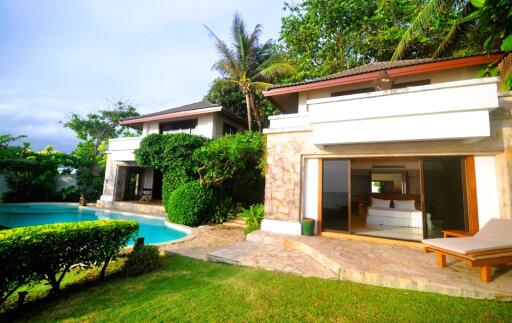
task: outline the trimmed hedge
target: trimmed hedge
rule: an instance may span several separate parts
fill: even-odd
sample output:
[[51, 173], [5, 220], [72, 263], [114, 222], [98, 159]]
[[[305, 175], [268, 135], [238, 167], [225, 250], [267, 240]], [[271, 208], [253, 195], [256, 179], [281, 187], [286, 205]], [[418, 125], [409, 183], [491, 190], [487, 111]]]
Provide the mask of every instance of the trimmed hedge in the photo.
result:
[[60, 288], [60, 284], [66, 274], [72, 267], [87, 268], [103, 265], [100, 275], [100, 279], [104, 279], [106, 269], [110, 260], [117, 257], [122, 247], [126, 246], [129, 241], [138, 230], [138, 225], [135, 221], [117, 220], [101, 220], [71, 223], [64, 223], [18, 228], [0, 231], [0, 305], [20, 286], [28, 283], [46, 280], [52, 287], [51, 292], [56, 293]]
[[214, 210], [217, 199], [217, 193], [211, 188], [202, 186], [199, 181], [193, 181], [180, 186], [172, 193], [167, 201], [164, 201], [169, 220], [173, 223], [176, 223], [191, 226], [196, 226], [208, 221], [209, 218]]

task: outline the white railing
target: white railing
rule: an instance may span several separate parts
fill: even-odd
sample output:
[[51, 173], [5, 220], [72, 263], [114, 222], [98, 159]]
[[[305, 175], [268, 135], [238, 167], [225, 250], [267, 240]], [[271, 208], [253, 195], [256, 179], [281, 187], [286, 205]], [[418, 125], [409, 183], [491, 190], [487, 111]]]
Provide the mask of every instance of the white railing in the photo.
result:
[[269, 117], [270, 124], [267, 132], [278, 131], [297, 131], [302, 130], [309, 129], [310, 126], [309, 121], [309, 116], [306, 112], [302, 114], [296, 113], [294, 114], [287, 114], [272, 116]]

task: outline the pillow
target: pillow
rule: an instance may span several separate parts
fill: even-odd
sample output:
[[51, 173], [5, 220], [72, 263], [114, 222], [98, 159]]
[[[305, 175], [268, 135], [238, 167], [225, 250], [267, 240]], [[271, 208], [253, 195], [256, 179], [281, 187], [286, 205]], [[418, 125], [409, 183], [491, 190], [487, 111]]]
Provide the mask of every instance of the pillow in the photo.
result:
[[415, 200], [402, 200], [404, 201], [398, 200], [394, 200], [393, 203], [394, 203], [394, 207], [395, 209], [408, 210], [412, 211], [416, 210], [415, 204]]
[[371, 201], [371, 205], [372, 207], [383, 208], [390, 208], [390, 200], [386, 200], [374, 198], [372, 196]]

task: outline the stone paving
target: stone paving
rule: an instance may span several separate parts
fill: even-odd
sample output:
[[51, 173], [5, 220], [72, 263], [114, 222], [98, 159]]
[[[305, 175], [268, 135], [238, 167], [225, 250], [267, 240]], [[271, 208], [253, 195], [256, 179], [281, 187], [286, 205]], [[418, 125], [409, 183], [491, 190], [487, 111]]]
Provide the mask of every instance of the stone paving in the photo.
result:
[[208, 253], [207, 259], [216, 262], [222, 262], [231, 264], [261, 268], [267, 270], [290, 273], [310, 277], [308, 276], [332, 279], [336, 279], [339, 277], [324, 266], [295, 248], [287, 248], [282, 246], [247, 241], [237, 243], [229, 247], [224, 248]]
[[177, 254], [194, 258], [206, 260], [206, 254], [223, 247], [230, 246], [234, 244], [245, 240], [245, 234], [242, 228], [238, 227], [233, 227], [225, 225], [206, 225], [192, 229], [192, 238], [181, 242], [165, 244], [160, 245], [160, 248], [167, 252]]
[[[313, 237], [302, 237], [272, 234], [258, 231], [248, 235], [247, 242], [238, 242], [208, 254], [208, 259], [234, 264], [238, 264], [310, 276], [339, 279], [380, 286], [431, 292], [464, 297], [512, 300], [512, 266], [505, 266], [495, 269], [492, 282], [486, 284], [479, 280], [479, 269], [469, 267], [465, 262], [449, 259], [447, 268], [437, 268], [435, 255], [424, 253], [423, 249], [379, 243], [337, 238]], [[318, 265], [323, 266], [324, 270], [319, 269]]]

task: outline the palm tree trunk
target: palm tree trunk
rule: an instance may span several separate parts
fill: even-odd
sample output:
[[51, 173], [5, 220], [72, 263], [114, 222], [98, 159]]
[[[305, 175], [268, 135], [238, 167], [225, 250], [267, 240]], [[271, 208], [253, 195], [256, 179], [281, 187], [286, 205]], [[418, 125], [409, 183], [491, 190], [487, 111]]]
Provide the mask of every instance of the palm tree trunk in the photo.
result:
[[246, 101], [247, 112], [248, 130], [251, 131], [252, 131], [252, 118], [251, 113], [252, 107], [252, 103], [249, 91], [245, 93]]

